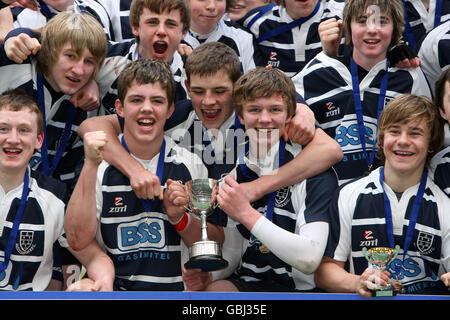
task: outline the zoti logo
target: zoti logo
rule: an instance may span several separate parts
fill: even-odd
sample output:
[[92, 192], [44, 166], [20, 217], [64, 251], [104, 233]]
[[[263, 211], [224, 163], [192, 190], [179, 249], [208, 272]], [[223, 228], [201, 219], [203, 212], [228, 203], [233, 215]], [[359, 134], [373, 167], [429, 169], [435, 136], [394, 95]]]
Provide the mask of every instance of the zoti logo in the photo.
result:
[[114, 200], [114, 206], [109, 208], [109, 213], [121, 213], [126, 212], [127, 208], [127, 205], [124, 205], [122, 197], [115, 197]]
[[372, 247], [377, 246], [378, 243], [378, 239], [375, 239], [373, 235], [373, 231], [369, 230], [365, 230], [363, 234], [364, 240], [361, 240], [360, 243], [360, 247]]
[[273, 67], [279, 67], [280, 63], [279, 59], [278, 61], [277, 52], [270, 52], [269, 55], [269, 59], [267, 63], [267, 65], [269, 65]]
[[335, 106], [333, 103], [334, 102], [328, 102], [326, 103], [325, 104], [325, 108], [327, 109], [326, 113], [326, 117], [330, 117], [339, 115], [340, 113], [340, 108]]

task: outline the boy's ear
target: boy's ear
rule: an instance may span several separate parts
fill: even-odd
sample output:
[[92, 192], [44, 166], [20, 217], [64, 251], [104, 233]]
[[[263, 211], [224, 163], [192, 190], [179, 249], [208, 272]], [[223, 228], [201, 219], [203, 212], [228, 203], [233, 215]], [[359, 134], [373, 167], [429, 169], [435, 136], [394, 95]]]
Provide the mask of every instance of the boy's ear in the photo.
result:
[[44, 139], [44, 132], [40, 132], [42, 133], [38, 134], [36, 143], [35, 148], [37, 150], [38, 150], [42, 147]]
[[118, 99], [116, 99], [115, 103], [116, 113], [123, 118], [123, 106], [122, 102]]
[[172, 115], [174, 111], [175, 107], [174, 106], [174, 102], [172, 102], [172, 103], [169, 107], [169, 108], [166, 119], [169, 119]]
[[237, 115], [239, 120], [243, 127], [245, 127], [245, 123], [243, 117], [241, 116], [236, 112], [236, 116]]
[[445, 112], [446, 111], [441, 108], [439, 108], [439, 110], [441, 117], [445, 120], [447, 120], [447, 116]]
[[190, 95], [190, 88], [189, 83], [187, 79], [183, 80], [185, 81], [185, 85], [186, 89]]
[[139, 33], [139, 27], [134, 26], [132, 25], [131, 27], [133, 35], [136, 37], [138, 37]]

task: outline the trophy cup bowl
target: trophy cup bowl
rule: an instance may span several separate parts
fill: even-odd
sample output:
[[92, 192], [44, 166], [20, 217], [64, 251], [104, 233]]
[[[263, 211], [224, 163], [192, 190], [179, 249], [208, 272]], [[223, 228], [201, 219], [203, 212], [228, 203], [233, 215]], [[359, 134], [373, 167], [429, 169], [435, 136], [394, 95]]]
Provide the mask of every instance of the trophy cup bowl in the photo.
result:
[[[375, 247], [370, 249], [364, 248], [362, 250], [365, 257], [374, 270], [385, 271], [387, 267], [397, 256], [400, 250], [399, 244], [394, 249], [387, 247]], [[391, 284], [384, 286], [380, 286], [380, 289], [372, 291], [372, 295], [377, 297], [382, 296], [394, 296], [396, 293]]]
[[207, 217], [212, 214], [217, 205], [218, 181], [213, 179], [195, 179], [185, 183], [187, 192], [189, 196], [189, 203], [186, 209], [197, 216], [200, 217], [202, 226], [202, 233], [201, 240], [193, 244], [189, 249], [189, 261], [184, 264], [185, 268], [190, 269], [199, 268], [203, 271], [214, 271], [222, 269], [228, 266], [228, 262], [222, 258], [222, 251], [220, 243], [208, 239], [207, 230]]

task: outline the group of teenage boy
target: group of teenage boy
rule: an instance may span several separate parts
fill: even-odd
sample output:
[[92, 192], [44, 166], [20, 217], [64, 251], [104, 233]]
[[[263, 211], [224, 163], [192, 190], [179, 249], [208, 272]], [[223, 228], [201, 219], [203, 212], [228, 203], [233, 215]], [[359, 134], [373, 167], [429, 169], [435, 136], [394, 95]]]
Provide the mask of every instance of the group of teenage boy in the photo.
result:
[[[450, 9], [446, 1], [349, 0], [345, 1], [285, 0], [278, 4], [264, 1], [184, 0], [145, 0], [98, 2], [90, 7], [88, 0], [64, 1], [65, 5], [40, 0], [38, 9], [8, 8], [11, 19], [18, 21], [20, 15], [37, 15], [41, 27], [14, 24], [0, 50], [0, 188], [1, 210], [0, 247], [2, 255], [0, 286], [1, 290], [137, 290], [160, 291], [203, 290], [210, 291], [351, 292], [370, 297], [372, 290], [392, 282], [405, 294], [447, 294], [450, 283], [450, 149], [447, 142], [450, 107], [450, 70], [445, 62]], [[201, 221], [185, 209], [189, 199], [185, 183], [198, 178], [219, 179], [218, 208], [208, 218], [208, 237], [221, 244], [228, 268], [213, 272], [183, 268], [189, 257], [188, 248], [201, 239]], [[369, 267], [363, 253], [364, 248], [398, 246], [402, 250], [384, 273]], [[422, 51], [413, 39], [418, 30], [411, 13], [427, 4], [438, 23], [432, 27], [422, 14], [424, 43], [429, 43]], [[128, 3], [129, 23], [112, 28], [112, 16], [119, 16], [117, 3]], [[69, 265], [82, 265], [87, 273], [72, 284], [67, 279]], [[438, 47], [435, 59], [423, 51]], [[418, 54], [420, 61], [408, 46], [400, 44], [403, 38]], [[124, 40], [127, 27], [135, 39]], [[22, 5], [33, 5], [34, 1], [21, 0]], [[16, 1], [2, 0], [4, 6]], [[228, 18], [223, 16], [228, 5]]]

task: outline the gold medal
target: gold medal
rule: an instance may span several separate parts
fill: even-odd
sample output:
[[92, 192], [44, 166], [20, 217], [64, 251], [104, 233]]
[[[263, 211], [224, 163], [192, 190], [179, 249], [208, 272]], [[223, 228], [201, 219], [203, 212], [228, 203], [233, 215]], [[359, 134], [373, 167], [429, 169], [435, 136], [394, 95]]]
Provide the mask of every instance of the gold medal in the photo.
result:
[[269, 247], [268, 249], [263, 243], [260, 243], [259, 248], [260, 252], [264, 254], [266, 254], [270, 253]]

